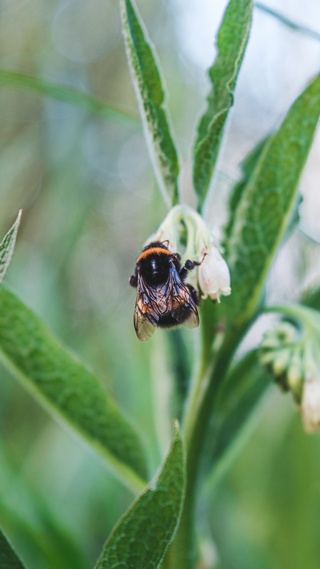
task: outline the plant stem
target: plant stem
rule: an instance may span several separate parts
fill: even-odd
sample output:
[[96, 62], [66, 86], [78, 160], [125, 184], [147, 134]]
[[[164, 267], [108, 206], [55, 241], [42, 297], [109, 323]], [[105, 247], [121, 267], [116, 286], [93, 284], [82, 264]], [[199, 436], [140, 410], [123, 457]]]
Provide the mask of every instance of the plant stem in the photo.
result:
[[[195, 499], [195, 493], [187, 485], [185, 500], [179, 527], [174, 539], [169, 548], [161, 567], [161, 569], [192, 569], [195, 567], [196, 557], [196, 552], [193, 541], [194, 541], [194, 521]], [[190, 535], [192, 539], [190, 543]]]
[[234, 351], [233, 346], [226, 344], [225, 349], [220, 349], [222, 335], [217, 335], [213, 350], [209, 353], [207, 349], [203, 350], [200, 368], [193, 383], [184, 417], [184, 434], [187, 452], [187, 485], [184, 505], [179, 527], [174, 540], [169, 549], [164, 567], [168, 569], [194, 569], [197, 556], [195, 534], [195, 520], [196, 500], [201, 468], [203, 451], [209, 422], [218, 391]]

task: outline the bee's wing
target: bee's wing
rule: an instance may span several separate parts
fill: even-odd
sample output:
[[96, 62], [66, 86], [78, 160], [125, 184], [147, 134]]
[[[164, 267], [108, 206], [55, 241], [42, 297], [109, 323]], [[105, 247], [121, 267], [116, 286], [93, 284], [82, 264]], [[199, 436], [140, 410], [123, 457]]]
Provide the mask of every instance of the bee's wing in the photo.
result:
[[137, 298], [134, 314], [134, 325], [136, 333], [138, 338], [143, 341], [147, 340], [154, 334], [155, 330], [155, 326], [150, 320], [147, 314], [142, 312], [139, 306], [139, 302]]
[[192, 310], [189, 317], [183, 322], [183, 325], [189, 328], [195, 328], [199, 326], [199, 318], [198, 311], [195, 305], [192, 308]]
[[185, 285], [174, 267], [170, 272], [168, 280], [162, 286], [155, 288], [148, 286], [140, 275], [138, 276], [137, 289], [137, 295], [134, 316], [134, 325], [138, 338], [143, 341], [149, 339], [154, 333], [159, 321], [165, 315], [171, 314], [176, 320], [176, 322], [191, 328], [199, 326], [199, 318], [196, 304], [187, 285]]
[[138, 338], [143, 341], [148, 340], [153, 334], [159, 318], [157, 311], [155, 292], [146, 285], [141, 277], [138, 279], [137, 294], [134, 315], [134, 326]]

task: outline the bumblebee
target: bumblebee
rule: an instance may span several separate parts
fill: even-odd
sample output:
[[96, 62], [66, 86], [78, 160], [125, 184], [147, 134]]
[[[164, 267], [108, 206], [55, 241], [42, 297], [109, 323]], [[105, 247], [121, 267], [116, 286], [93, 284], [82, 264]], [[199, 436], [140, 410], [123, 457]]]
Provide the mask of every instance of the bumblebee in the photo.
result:
[[198, 293], [193, 286], [184, 282], [190, 270], [202, 263], [195, 261], [188, 260], [182, 266], [180, 254], [170, 252], [167, 241], [161, 242], [155, 241], [145, 247], [137, 260], [134, 274], [129, 278], [129, 283], [132, 287], [137, 288], [137, 294], [134, 313], [134, 326], [138, 338], [143, 341], [149, 339], [153, 334], [156, 327], [169, 328], [183, 324], [190, 328], [197, 327], [199, 323], [199, 317], [197, 307], [200, 303]]

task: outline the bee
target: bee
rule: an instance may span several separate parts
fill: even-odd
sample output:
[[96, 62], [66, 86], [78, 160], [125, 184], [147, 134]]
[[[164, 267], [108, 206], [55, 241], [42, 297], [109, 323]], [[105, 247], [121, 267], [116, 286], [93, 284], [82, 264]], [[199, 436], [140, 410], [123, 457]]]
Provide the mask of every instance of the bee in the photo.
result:
[[134, 313], [134, 325], [137, 336], [140, 340], [144, 341], [150, 338], [157, 327], [164, 328], [170, 328], [183, 324], [191, 329], [199, 325], [199, 317], [197, 307], [200, 303], [198, 293], [193, 286], [184, 282], [190, 270], [202, 262], [187, 260], [182, 266], [181, 257], [178, 253], [169, 252], [168, 241], [161, 242], [155, 241], [145, 247], [137, 260], [134, 274], [129, 278], [129, 283], [132, 287], [137, 288], [137, 294]]

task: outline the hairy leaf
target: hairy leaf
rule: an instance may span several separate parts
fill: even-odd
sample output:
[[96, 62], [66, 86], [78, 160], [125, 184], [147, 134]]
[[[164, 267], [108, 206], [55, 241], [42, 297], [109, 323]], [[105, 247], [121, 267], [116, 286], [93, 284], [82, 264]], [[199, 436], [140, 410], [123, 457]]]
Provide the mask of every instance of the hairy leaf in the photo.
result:
[[16, 220], [5, 236], [0, 244], [0, 284], [1, 284], [5, 276], [12, 257], [15, 245], [16, 239], [21, 217], [22, 210], [20, 210]]
[[[320, 75], [318, 75], [294, 103], [277, 132], [267, 140], [249, 179], [237, 197], [232, 225], [227, 244], [227, 261], [230, 267], [232, 292], [230, 297], [225, 298], [220, 307], [219, 326], [210, 326], [206, 315], [205, 320], [207, 334], [212, 343], [215, 334], [221, 334], [214, 346], [217, 351], [212, 370], [207, 371], [210, 375], [198, 406], [195, 423], [190, 422], [193, 431], [190, 437], [189, 454], [192, 458], [198, 452], [200, 447], [207, 446], [210, 440], [209, 424], [214, 418], [217, 402], [224, 377], [229, 367], [231, 359], [247, 328], [258, 313], [262, 300], [266, 276], [276, 252], [290, 224], [296, 205], [299, 179], [311, 145], [317, 124], [320, 111]], [[203, 311], [213, 312], [212, 307], [204, 306]], [[208, 356], [213, 356], [207, 348]]]
[[24, 566], [14, 551], [4, 535], [0, 529], [0, 569], [24, 569]]
[[183, 447], [178, 427], [176, 427], [173, 443], [156, 482], [148, 487], [133, 503], [114, 529], [106, 543], [96, 565], [96, 569], [154, 569], [158, 568], [170, 543], [174, 536], [180, 517], [184, 495], [185, 483], [185, 472]]
[[246, 186], [251, 176], [263, 149], [268, 139], [262, 139], [246, 157], [241, 164], [242, 175], [239, 181], [234, 186], [232, 189], [229, 200], [229, 217], [228, 222], [224, 230], [224, 250], [226, 251], [228, 244], [228, 239], [232, 233], [234, 224], [237, 217], [237, 208], [241, 201], [242, 193]]
[[144, 453], [138, 436], [114, 403], [110, 399], [95, 375], [89, 371], [57, 341], [34, 313], [29, 309], [9, 291], [4, 287], [0, 288], [0, 351], [4, 359], [28, 388], [49, 410], [75, 429], [95, 448], [106, 457], [113, 470], [130, 486], [139, 491], [143, 486], [143, 479], [146, 479], [146, 467]]
[[129, 0], [120, 0], [124, 34], [128, 59], [144, 125], [149, 143], [149, 148], [156, 171], [157, 179], [167, 205], [175, 205], [178, 201], [178, 184], [179, 166], [177, 152], [172, 138], [165, 98], [165, 93], [154, 51], [133, 1]]
[[233, 94], [249, 36], [252, 16], [252, 0], [230, 0], [223, 19], [217, 38], [217, 57], [214, 64], [209, 70], [209, 75], [212, 87], [207, 100], [207, 108], [200, 120], [195, 144], [194, 153], [193, 183], [198, 199], [198, 209], [201, 210], [207, 194], [217, 159], [226, 120], [230, 109], [233, 104]]
[[257, 311], [261, 298], [266, 277], [275, 254], [288, 228], [296, 207], [299, 178], [303, 169], [314, 135], [320, 112], [320, 76], [317, 76], [294, 103], [279, 129], [265, 144], [250, 178], [241, 193], [241, 197], [233, 214], [234, 218], [227, 244], [227, 258], [231, 273], [233, 294], [225, 302], [233, 332], [247, 323]]

